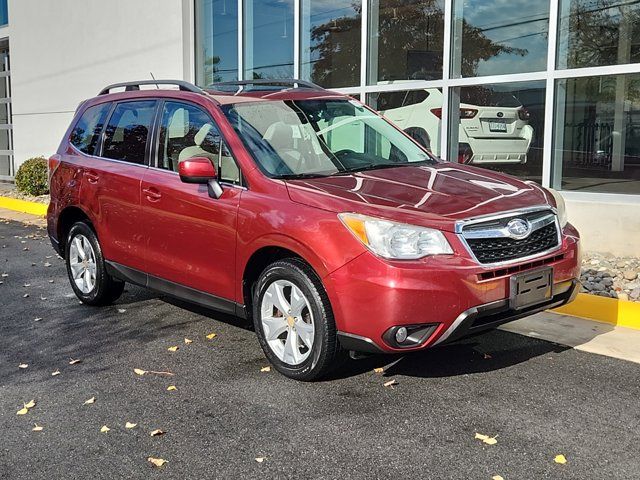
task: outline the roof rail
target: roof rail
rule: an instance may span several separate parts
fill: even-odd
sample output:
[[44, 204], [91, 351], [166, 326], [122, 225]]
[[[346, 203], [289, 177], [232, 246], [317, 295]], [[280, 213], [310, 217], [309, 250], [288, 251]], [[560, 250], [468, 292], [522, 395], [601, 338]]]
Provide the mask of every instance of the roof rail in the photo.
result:
[[187, 91], [195, 93], [204, 94], [205, 92], [201, 89], [193, 84], [182, 80], [141, 80], [143, 81], [122, 82], [109, 85], [101, 90], [98, 95], [104, 95], [110, 93], [110, 90], [120, 87], [124, 87], [126, 91], [139, 91], [141, 85], [169, 85], [178, 86], [180, 91]]
[[252, 80], [246, 80], [219, 82], [213, 83], [205, 88], [220, 91], [231, 92], [235, 91], [240, 92], [247, 86], [270, 87], [301, 88], [316, 90], [324, 90], [323, 88], [311, 82], [297, 79], [256, 79]]

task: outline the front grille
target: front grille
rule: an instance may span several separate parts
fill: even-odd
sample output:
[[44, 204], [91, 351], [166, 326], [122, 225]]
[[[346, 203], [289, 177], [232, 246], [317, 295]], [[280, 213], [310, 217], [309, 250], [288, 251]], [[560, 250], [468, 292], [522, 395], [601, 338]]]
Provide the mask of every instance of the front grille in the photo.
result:
[[[525, 215], [508, 217], [500, 220], [498, 225], [495, 221], [491, 223], [470, 225], [461, 232], [470, 249], [480, 263], [489, 264], [509, 261], [531, 256], [550, 250], [559, 245], [558, 233], [556, 225], [555, 216], [548, 211]], [[484, 229], [489, 230], [502, 226], [515, 217], [527, 219], [534, 224], [537, 220], [541, 226], [528, 235], [525, 239], [517, 239], [501, 236], [492, 236], [488, 238], [466, 238], [465, 233], [470, 237], [479, 236], [476, 234]]]

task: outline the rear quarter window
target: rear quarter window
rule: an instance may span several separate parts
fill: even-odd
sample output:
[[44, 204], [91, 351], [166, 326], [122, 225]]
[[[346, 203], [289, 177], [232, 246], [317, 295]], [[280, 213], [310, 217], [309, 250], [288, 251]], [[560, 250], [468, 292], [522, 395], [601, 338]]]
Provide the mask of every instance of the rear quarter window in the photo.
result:
[[98, 142], [106, 117], [111, 106], [111, 102], [90, 107], [85, 111], [77, 122], [70, 136], [70, 143], [76, 147], [80, 151], [89, 155], [95, 155]]

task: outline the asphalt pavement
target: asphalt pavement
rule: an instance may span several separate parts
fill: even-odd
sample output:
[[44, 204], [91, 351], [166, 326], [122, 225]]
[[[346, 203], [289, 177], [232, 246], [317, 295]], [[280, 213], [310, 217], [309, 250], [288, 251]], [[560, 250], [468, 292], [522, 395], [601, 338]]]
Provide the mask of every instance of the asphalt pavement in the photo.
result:
[[[0, 220], [0, 302], [0, 478], [23, 479], [208, 478], [287, 478], [372, 479], [376, 478], [489, 479], [497, 475], [509, 479], [640, 479], [640, 365], [574, 350], [563, 346], [503, 331], [495, 331], [445, 347], [403, 357], [374, 357], [348, 363], [331, 378], [318, 383], [300, 383], [260, 369], [268, 365], [252, 332], [238, 319], [198, 309], [130, 285], [116, 305], [99, 309], [80, 305], [68, 284], [63, 261], [55, 256], [43, 229]], [[497, 439], [492, 446], [475, 438], [476, 432]], [[150, 456], [168, 461], [159, 469], [148, 462]], [[32, 398], [36, 402], [26, 415], [16, 415]], [[174, 373], [137, 375], [133, 369]], [[567, 458], [565, 465], [553, 461], [559, 453]], [[383, 374], [374, 373], [375, 367], [386, 367]], [[127, 422], [138, 424], [133, 429], [124, 428]], [[383, 386], [394, 378], [398, 385]], [[164, 435], [149, 435], [158, 428]]]

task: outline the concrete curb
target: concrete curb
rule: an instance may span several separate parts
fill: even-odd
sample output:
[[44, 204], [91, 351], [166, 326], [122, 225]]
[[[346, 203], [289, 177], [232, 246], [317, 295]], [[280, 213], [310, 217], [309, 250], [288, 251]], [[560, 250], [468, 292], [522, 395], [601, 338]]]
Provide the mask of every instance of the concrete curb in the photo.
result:
[[6, 209], [38, 216], [43, 218], [47, 212], [48, 205], [40, 203], [27, 201], [18, 199], [0, 196], [0, 208], [4, 208]]
[[583, 318], [633, 329], [640, 330], [640, 303], [603, 297], [584, 293], [580, 293], [574, 302], [553, 310], [554, 312]]

